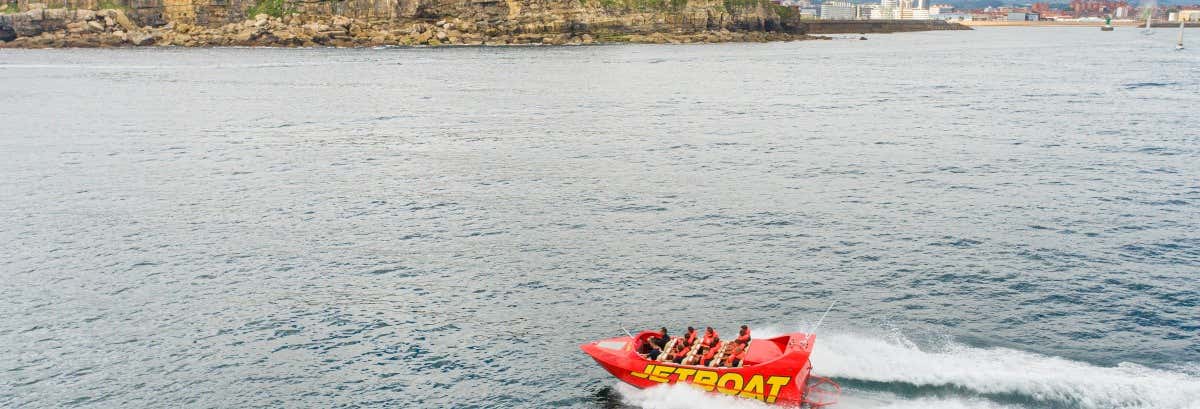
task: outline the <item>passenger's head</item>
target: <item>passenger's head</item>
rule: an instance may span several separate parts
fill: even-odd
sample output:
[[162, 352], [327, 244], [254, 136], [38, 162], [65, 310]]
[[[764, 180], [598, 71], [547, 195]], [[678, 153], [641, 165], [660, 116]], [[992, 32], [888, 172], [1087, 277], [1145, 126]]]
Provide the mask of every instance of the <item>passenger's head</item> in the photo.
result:
[[688, 328], [687, 326], [687, 331], [690, 333], [695, 331], [695, 329], [693, 327], [689, 326]]
[[713, 333], [714, 331], [712, 327], [706, 327], [706, 333]]
[[668, 332], [666, 328], [665, 327], [661, 327], [660, 330], [661, 334], [666, 335]]
[[741, 331], [744, 332], [748, 332], [748, 326], [746, 325], [742, 325], [741, 327]]

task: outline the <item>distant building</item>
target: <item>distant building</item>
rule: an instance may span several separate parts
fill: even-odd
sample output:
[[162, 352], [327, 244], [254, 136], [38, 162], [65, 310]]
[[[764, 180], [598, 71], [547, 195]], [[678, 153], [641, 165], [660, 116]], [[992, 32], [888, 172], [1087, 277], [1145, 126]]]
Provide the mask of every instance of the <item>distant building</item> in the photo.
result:
[[881, 0], [879, 6], [871, 11], [870, 19], [899, 19], [899, 0]]
[[819, 14], [820, 19], [827, 20], [851, 20], [857, 18], [856, 6], [848, 1], [825, 1], [820, 6]]
[[868, 4], [861, 4], [856, 6], [856, 18], [862, 20], [870, 19], [872, 11], [876, 9], [878, 5]]
[[1177, 21], [1200, 21], [1200, 9], [1187, 9], [1178, 11]]
[[781, 0], [779, 4], [784, 6], [800, 8], [808, 8], [812, 7], [811, 1], [807, 0]]
[[929, 7], [930, 14], [933, 15], [946, 13], [950, 13], [954, 11], [954, 6], [943, 4], [938, 5], [933, 5]]
[[1036, 13], [1014, 12], [1008, 12], [1006, 21], [1039, 21], [1040, 16]]
[[[1122, 15], [1128, 15], [1129, 4], [1124, 1], [1098, 0], [1071, 0], [1069, 4], [1070, 9], [1075, 17], [1096, 17], [1110, 15], [1117, 17], [1119, 12]], [[1125, 11], [1119, 11], [1124, 7]]]
[[963, 13], [939, 13], [937, 14], [931, 14], [929, 18], [936, 20], [943, 20], [952, 22], [973, 21], [972, 15]]
[[929, 11], [925, 9], [904, 9], [900, 11], [900, 19], [907, 20], [929, 20], [930, 16]]

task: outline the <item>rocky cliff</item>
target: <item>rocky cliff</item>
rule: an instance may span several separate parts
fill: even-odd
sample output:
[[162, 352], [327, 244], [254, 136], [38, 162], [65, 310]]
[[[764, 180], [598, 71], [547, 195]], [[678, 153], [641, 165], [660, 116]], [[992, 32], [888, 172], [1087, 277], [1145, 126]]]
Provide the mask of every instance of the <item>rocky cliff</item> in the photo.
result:
[[11, 12], [0, 16], [0, 46], [33, 47], [148, 45], [206, 46], [211, 45], [341, 46], [479, 44], [566, 44], [599, 41], [677, 42], [761, 41], [806, 38], [807, 23], [792, 9], [763, 0], [57, 0], [47, 3], [31, 3], [27, 0], [19, 0], [1, 8]]

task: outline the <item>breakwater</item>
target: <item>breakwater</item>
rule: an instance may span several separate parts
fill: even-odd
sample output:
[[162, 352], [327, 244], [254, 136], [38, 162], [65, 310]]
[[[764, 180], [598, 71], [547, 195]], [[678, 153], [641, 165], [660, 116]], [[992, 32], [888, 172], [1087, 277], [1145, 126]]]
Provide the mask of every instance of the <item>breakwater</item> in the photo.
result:
[[809, 34], [880, 33], [947, 30], [970, 30], [970, 28], [960, 24], [950, 23], [940, 20], [819, 20], [804, 22], [804, 33]]
[[[912, 31], [932, 26], [884, 22], [872, 24], [832, 23], [803, 20], [793, 9], [762, 0], [475, 0], [450, 2], [439, 0], [358, 0], [336, 1], [262, 0], [121, 0], [115, 1], [75, 0], [53, 3], [29, 3], [25, 0], [4, 9], [16, 13], [0, 14], [0, 47], [85, 47], [163, 45], [186, 46], [322, 46], [584, 44], [594, 42], [637, 42], [668, 43], [795, 40], [812, 38], [809, 33], [866, 32]], [[836, 31], [847, 25], [860, 26], [856, 31]]]

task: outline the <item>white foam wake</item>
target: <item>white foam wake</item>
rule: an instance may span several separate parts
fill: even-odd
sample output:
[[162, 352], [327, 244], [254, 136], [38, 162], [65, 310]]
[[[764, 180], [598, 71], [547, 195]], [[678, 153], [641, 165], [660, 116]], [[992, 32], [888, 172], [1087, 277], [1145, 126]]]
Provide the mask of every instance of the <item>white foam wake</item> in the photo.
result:
[[737, 398], [731, 396], [704, 392], [696, 388], [684, 385], [666, 385], [645, 389], [638, 389], [625, 383], [619, 383], [613, 388], [622, 396], [622, 403], [648, 409], [770, 409], [768, 405], [759, 401]]
[[[869, 383], [865, 391], [846, 387], [836, 409], [1005, 409], [1031, 408], [1132, 409], [1200, 409], [1200, 373], [1156, 369], [1128, 363], [1107, 367], [1005, 348], [976, 348], [948, 341], [936, 347], [920, 347], [900, 336], [888, 338], [847, 333], [822, 333], [818, 338], [813, 356], [814, 373], [844, 380], [888, 384], [886, 390], [912, 390], [899, 395], [885, 391], [874, 391]], [[651, 409], [759, 409], [769, 407], [760, 402], [707, 393], [685, 386], [665, 386], [642, 390], [620, 383], [616, 388], [625, 404]], [[755, 336], [763, 338], [788, 331], [766, 328], [755, 330]]]
[[[692, 387], [681, 385], [667, 385], [641, 390], [624, 383], [619, 383], [613, 387], [621, 396], [623, 404], [648, 409], [772, 409], [777, 408], [758, 401], [737, 398], [729, 396], [704, 392]], [[898, 399], [893, 396], [858, 396], [844, 395], [839, 403], [830, 409], [1019, 409], [1014, 407], [1009, 407], [979, 399], [963, 398], [926, 398], [906, 400]]]
[[1094, 409], [1200, 409], [1200, 378], [1186, 373], [1162, 370], [1126, 363], [1113, 367], [1105, 367], [1005, 348], [975, 348], [949, 342], [933, 350], [923, 350], [902, 338], [890, 340], [858, 334], [825, 334], [818, 339], [812, 359], [815, 371], [823, 376], [866, 381], [940, 387], [949, 386], [987, 395], [1015, 395], [1043, 403], [1047, 406]]

